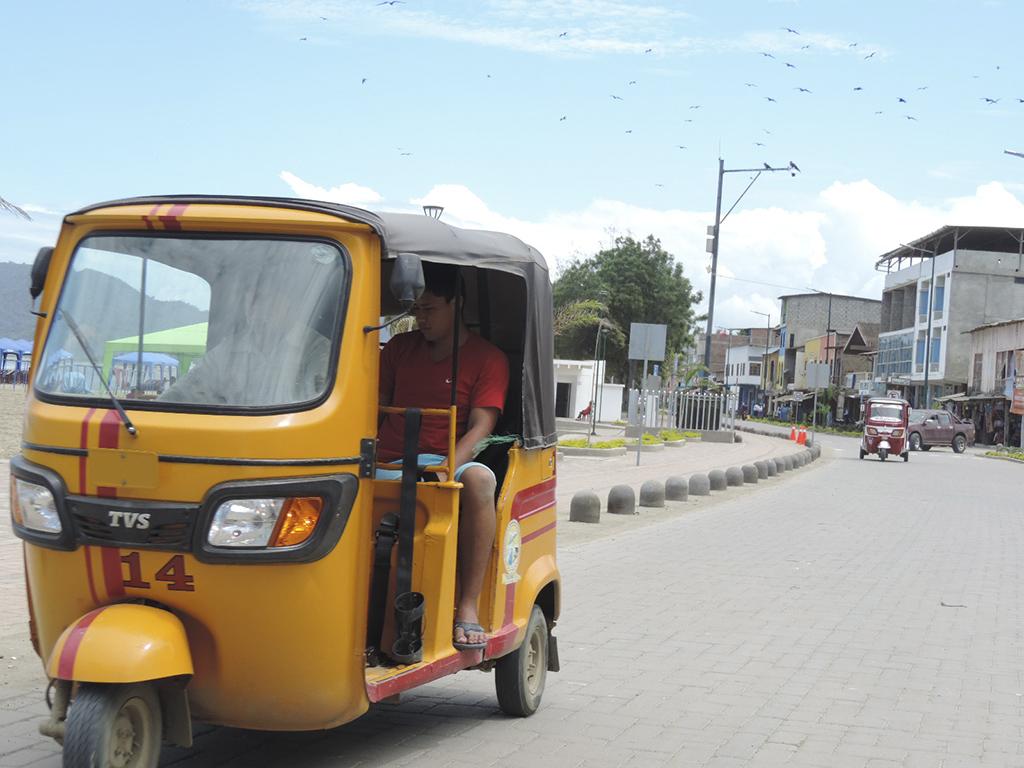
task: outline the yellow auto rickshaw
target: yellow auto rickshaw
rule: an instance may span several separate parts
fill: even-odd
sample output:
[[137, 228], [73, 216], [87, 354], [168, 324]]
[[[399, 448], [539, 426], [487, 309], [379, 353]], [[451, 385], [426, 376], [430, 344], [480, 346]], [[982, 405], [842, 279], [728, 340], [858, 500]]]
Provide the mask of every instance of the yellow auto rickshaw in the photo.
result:
[[[31, 389], [21, 454], [11, 461], [12, 525], [23, 542], [32, 641], [49, 679], [50, 716], [39, 731], [63, 743], [65, 766], [154, 766], [163, 742], [190, 746], [192, 720], [252, 729], [308, 730], [334, 727], [359, 717], [372, 704], [463, 669], [495, 670], [498, 704], [507, 713], [526, 717], [538, 708], [547, 672], [559, 669], [553, 628], [560, 612], [560, 585], [555, 552], [555, 444], [550, 281], [542, 255], [512, 236], [454, 228], [426, 216], [377, 213], [323, 202], [278, 198], [176, 196], [119, 200], [88, 207], [65, 217], [56, 247], [41, 249], [32, 271], [31, 292], [38, 317]], [[378, 376], [382, 335], [422, 291], [424, 261], [456, 265], [462, 285], [458, 308], [469, 327], [506, 352], [510, 387], [494, 439], [477, 458], [497, 475], [497, 532], [478, 608], [487, 647], [459, 651], [452, 639], [460, 488], [449, 465], [420, 468], [407, 444], [399, 480], [377, 480]], [[454, 445], [455, 406], [441, 409], [406, 409], [407, 422], [444, 416]], [[182, 388], [199, 371], [205, 385]]]

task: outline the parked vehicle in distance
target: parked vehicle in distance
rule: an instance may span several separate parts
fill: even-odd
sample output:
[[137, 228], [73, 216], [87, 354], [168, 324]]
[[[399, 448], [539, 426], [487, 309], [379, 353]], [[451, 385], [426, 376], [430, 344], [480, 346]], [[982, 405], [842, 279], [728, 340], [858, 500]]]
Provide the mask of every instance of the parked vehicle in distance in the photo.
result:
[[928, 451], [934, 446], [949, 446], [957, 453], [963, 453], [968, 445], [973, 445], [975, 441], [975, 427], [971, 421], [961, 419], [949, 411], [925, 409], [912, 409], [910, 413], [909, 428], [909, 444], [912, 451]]

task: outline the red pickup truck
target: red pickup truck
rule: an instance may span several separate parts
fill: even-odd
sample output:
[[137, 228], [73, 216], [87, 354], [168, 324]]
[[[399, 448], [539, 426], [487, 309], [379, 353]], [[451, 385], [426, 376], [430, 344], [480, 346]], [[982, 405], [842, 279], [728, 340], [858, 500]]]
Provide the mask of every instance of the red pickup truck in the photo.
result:
[[927, 451], [934, 446], [949, 446], [957, 453], [963, 453], [968, 445], [973, 445], [975, 441], [975, 428], [972, 422], [960, 419], [956, 415], [944, 410], [912, 409], [910, 413], [908, 432], [909, 445], [911, 450]]

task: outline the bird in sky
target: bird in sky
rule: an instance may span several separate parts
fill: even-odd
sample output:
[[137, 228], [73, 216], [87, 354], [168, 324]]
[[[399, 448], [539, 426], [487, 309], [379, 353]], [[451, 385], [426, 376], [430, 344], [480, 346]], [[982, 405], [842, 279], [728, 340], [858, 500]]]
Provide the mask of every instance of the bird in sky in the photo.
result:
[[802, 46], [801, 46], [800, 50], [805, 50], [811, 48], [811, 46], [810, 44], [806, 44]]
[[299, 41], [306, 41], [309, 39], [306, 37], [301, 37], [300, 36]]
[[764, 161], [763, 165], [766, 170], [771, 170], [771, 167], [769, 163], [765, 162]]
[[1024, 103], [1024, 98], [1020, 98], [1018, 97], [1017, 99], [1018, 103]]
[[789, 161], [789, 168], [798, 172], [800, 172], [800, 168], [793, 161]]
[[659, 188], [663, 188], [664, 186], [664, 184], [660, 183], [655, 183], [654, 186]]
[[911, 115], [905, 115], [906, 120], [917, 121], [917, 118]]
[[632, 129], [629, 129], [625, 130], [626, 135], [627, 134], [632, 134]]
[[565, 121], [567, 120], [567, 116], [564, 115], [560, 117], [559, 121]]
[[872, 58], [876, 55], [876, 52], [871, 52], [871, 53], [865, 56], [864, 57], [865, 60], [868, 60]]
[[690, 104], [689, 109], [693, 110], [696, 109], [700, 109], [702, 105], [696, 104], [698, 105], [691, 105]]
[[745, 85], [747, 87], [758, 87], [756, 83], [746, 82]]
[[683, 122], [688, 123], [692, 123], [693, 121], [693, 120], [688, 118], [683, 120], [685, 121]]
[[921, 86], [916, 88], [917, 91], [922, 91], [927, 90], [929, 86], [925, 85], [926, 86]]
[[771, 135], [772, 132], [770, 130], [762, 128], [762, 130], [765, 134], [770, 135]]
[[880, 115], [884, 114], [884, 112], [880, 110], [879, 111], [875, 111], [874, 115]]
[[568, 34], [567, 30], [566, 32], [563, 32], [558, 35], [559, 38], [566, 38]]
[[853, 42], [848, 45], [848, 47], [852, 48], [858, 46], [858, 44], [857, 42]]
[[653, 48], [648, 48], [643, 52], [646, 54], [652, 53], [653, 52]]
[[809, 94], [813, 92], [809, 89], [802, 87], [800, 87], [794, 88], [800, 92], [808, 93]]
[[328, 18], [323, 16], [319, 16], [320, 20], [324, 21], [328, 21]]
[[361, 80], [361, 84], [366, 84], [368, 78], [364, 77]]
[[864, 90], [863, 87], [859, 86], [857, 86], [853, 88], [853, 91], [860, 91]]
[[688, 148], [684, 145], [676, 145], [677, 148], [681, 150], [685, 150]]
[[775, 103], [778, 101], [777, 100], [769, 96], [765, 96], [764, 98], [768, 101], [771, 102]]
[[410, 152], [402, 152], [401, 151], [400, 156], [410, 156], [414, 153]]
[[393, 7], [398, 4], [404, 4], [404, 0], [383, 0], [375, 5], [379, 6], [388, 5]]
[[753, 145], [755, 146], [762, 147], [767, 146], [762, 142], [754, 142]]
[[788, 32], [797, 35], [801, 34], [796, 30], [788, 27], [785, 27], [781, 28]]
[[628, 82], [628, 85], [636, 85], [637, 83], [637, 81], [636, 80], [632, 80]]
[[898, 98], [898, 103], [907, 103], [907, 101], [905, 98], [901, 97]]
[[774, 55], [768, 52], [762, 52], [759, 54], [765, 57], [774, 59], [775, 57]]
[[994, 104], [998, 103], [1001, 99], [995, 99], [987, 97], [980, 97], [982, 98], [980, 99], [989, 104]]
[[614, 100], [624, 101], [623, 97], [616, 95], [612, 94], [611, 97]]
[[785, 65], [788, 68], [797, 68], [796, 65], [788, 62], [786, 62]]

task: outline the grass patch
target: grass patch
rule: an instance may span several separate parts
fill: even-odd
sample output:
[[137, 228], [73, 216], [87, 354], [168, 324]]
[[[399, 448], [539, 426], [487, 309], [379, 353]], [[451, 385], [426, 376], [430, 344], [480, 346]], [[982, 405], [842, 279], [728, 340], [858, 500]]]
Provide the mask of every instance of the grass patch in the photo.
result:
[[1001, 451], [994, 450], [985, 452], [985, 456], [993, 456], [1014, 459], [1020, 461], [1024, 461], [1024, 451], [1009, 451], [1005, 450]]
[[586, 438], [574, 438], [559, 440], [559, 446], [571, 448], [593, 448], [604, 449], [619, 448], [626, 445], [626, 441], [622, 438], [617, 438], [608, 440], [594, 441], [588, 445]]

